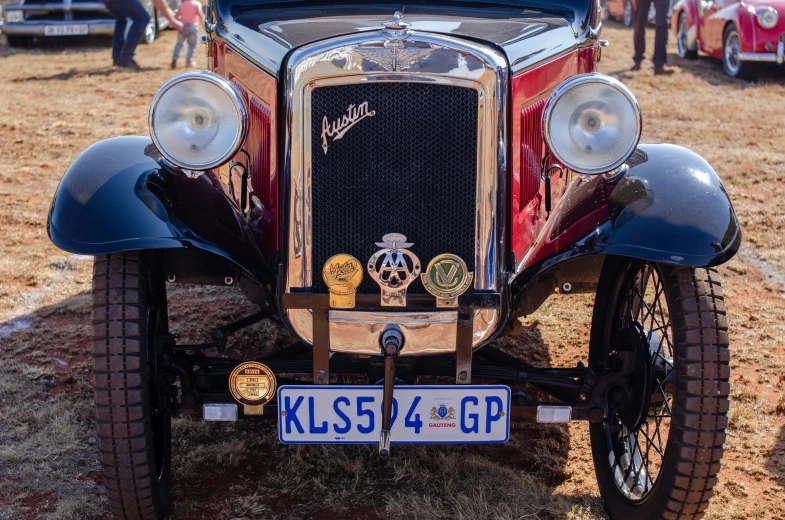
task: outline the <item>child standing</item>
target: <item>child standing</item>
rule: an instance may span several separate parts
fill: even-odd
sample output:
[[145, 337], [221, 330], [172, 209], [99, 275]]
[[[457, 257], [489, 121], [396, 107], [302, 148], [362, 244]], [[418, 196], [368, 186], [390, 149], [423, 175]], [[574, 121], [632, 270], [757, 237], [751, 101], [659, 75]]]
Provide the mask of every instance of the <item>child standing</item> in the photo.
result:
[[186, 60], [188, 68], [197, 66], [193, 59], [199, 31], [197, 24], [203, 25], [204, 21], [204, 14], [201, 3], [197, 0], [183, 0], [177, 12], [175, 17], [183, 23], [183, 28], [179, 30], [177, 37], [177, 42], [174, 48], [173, 56], [171, 66], [172, 70], [176, 68], [178, 59], [184, 42], [187, 40], [188, 46]]

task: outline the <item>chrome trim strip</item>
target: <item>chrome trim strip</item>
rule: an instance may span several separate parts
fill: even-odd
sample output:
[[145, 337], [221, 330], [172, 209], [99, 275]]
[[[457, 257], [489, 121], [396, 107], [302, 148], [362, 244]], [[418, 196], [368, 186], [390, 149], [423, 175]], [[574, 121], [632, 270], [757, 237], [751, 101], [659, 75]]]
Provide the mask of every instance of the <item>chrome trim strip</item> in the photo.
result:
[[[312, 286], [311, 242], [311, 93], [318, 87], [375, 81], [390, 82], [419, 82], [444, 84], [476, 89], [479, 95], [478, 146], [475, 246], [475, 290], [499, 291], [500, 271], [504, 247], [503, 218], [499, 206], [503, 204], [504, 176], [506, 171], [507, 107], [509, 72], [504, 56], [492, 48], [448, 36], [412, 31], [401, 41], [406, 49], [431, 50], [402, 70], [390, 71], [360, 53], [372, 47], [383, 49], [387, 39], [382, 31], [335, 38], [302, 47], [292, 53], [286, 65], [286, 106], [284, 166], [284, 184], [288, 190], [288, 243], [286, 251], [286, 291]], [[295, 332], [307, 343], [312, 343], [312, 318], [310, 310], [288, 309], [286, 314]], [[500, 319], [500, 311], [493, 311], [495, 318], [486, 317], [487, 310], [478, 310], [475, 331], [482, 331], [481, 338], [475, 337], [475, 347], [492, 335]], [[379, 313], [355, 312], [355, 318], [368, 317], [367, 326], [371, 327]], [[331, 324], [331, 342], [336, 345], [347, 339], [334, 330]], [[387, 313], [386, 323], [396, 321], [402, 313]], [[379, 237], [367, 237], [371, 242]]]
[[780, 49], [783, 45], [781, 41], [778, 45], [778, 53], [739, 53], [738, 58], [743, 61], [758, 62], [767, 62], [782, 63]]

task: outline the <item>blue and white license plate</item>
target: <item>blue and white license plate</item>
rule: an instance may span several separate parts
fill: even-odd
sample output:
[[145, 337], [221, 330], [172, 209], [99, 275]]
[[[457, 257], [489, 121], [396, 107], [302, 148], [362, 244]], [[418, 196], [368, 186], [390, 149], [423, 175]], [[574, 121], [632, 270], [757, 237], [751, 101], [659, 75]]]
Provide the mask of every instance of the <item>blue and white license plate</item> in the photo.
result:
[[[502, 443], [508, 440], [510, 419], [510, 388], [502, 385], [463, 385], [457, 386], [395, 386], [391, 433], [391, 443], [424, 443], [428, 444], [471, 443]], [[282, 443], [378, 443], [381, 429], [383, 388], [379, 386], [298, 386], [281, 386], [278, 391], [279, 437]]]

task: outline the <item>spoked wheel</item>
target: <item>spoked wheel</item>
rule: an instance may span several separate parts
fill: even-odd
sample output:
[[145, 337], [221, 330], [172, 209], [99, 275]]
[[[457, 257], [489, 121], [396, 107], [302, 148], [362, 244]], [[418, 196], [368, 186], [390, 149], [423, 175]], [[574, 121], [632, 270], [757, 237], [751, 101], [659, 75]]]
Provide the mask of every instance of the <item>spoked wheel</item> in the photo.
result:
[[162, 278], [149, 270], [138, 252], [96, 257], [93, 278], [93, 309], [94, 387], [99, 448], [107, 492], [114, 517], [128, 519], [156, 519], [164, 517], [171, 503], [171, 419], [169, 386], [159, 373], [154, 335], [167, 333], [168, 327], [165, 286]]
[[723, 453], [729, 401], [729, 354], [726, 318], [719, 275], [712, 269], [693, 269], [607, 257], [595, 302], [589, 363], [596, 372], [620, 371], [623, 358], [633, 371], [628, 388], [610, 392], [605, 421], [590, 426], [593, 457], [599, 486], [609, 516], [614, 519], [644, 518], [648, 519], [701, 518], [713, 493]]
[[753, 70], [754, 64], [745, 62], [741, 60], [741, 40], [738, 32], [734, 25], [729, 25], [724, 32], [723, 45], [723, 67], [726, 74], [731, 77], [749, 79]]
[[624, 5], [623, 16], [622, 20], [624, 25], [625, 26], [629, 27], [633, 25], [635, 12], [633, 5], [631, 0], [626, 0]]
[[681, 12], [678, 19], [678, 33], [677, 44], [678, 54], [681, 58], [692, 59], [696, 58], [698, 53], [697, 49], [689, 49], [689, 26], [685, 12]]

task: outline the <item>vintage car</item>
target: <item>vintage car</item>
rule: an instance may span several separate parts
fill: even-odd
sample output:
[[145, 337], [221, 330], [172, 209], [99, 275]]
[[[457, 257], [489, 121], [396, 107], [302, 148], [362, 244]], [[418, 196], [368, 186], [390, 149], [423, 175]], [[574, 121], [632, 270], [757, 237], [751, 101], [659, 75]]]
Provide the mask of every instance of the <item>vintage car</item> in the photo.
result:
[[[634, 22], [634, 15], [637, 3], [635, 0], [605, 0], [602, 2], [603, 8], [603, 19], [606, 20], [610, 18], [621, 21], [626, 26], [632, 26]], [[655, 22], [656, 9], [653, 2], [651, 3], [647, 17], [650, 24]]]
[[[213, 0], [208, 11], [206, 49], [209, 70], [185, 73], [166, 82], [151, 102], [148, 136], [120, 136], [92, 144], [68, 169], [57, 190], [47, 222], [50, 239], [64, 251], [95, 256], [92, 317], [97, 436], [108, 495], [114, 514], [124, 518], [161, 518], [171, 502], [170, 418], [181, 409], [198, 409], [205, 420], [273, 419], [282, 443], [371, 443], [386, 457], [395, 443], [504, 443], [514, 422], [562, 423], [588, 421], [598, 483], [612, 518], [701, 518], [712, 494], [722, 458], [729, 401], [729, 351], [724, 299], [716, 267], [735, 255], [742, 241], [738, 221], [721, 179], [701, 156], [672, 144], [639, 144], [643, 120], [634, 94], [619, 81], [596, 72], [603, 45], [598, 0], [446, 2], [410, 5], [367, 3], [328, 7], [314, 0], [289, 5], [255, 0]], [[521, 331], [520, 317], [532, 315], [552, 294], [596, 294], [591, 329], [585, 331], [585, 362], [551, 368], [512, 355], [494, 340]], [[259, 311], [230, 324], [205, 324], [210, 342], [186, 344], [170, 332], [166, 286], [179, 283], [238, 286]], [[227, 355], [227, 336], [265, 318], [284, 324], [297, 341], [248, 360]]]
[[672, 29], [677, 38], [678, 52], [682, 58], [696, 58], [699, 50], [723, 61], [724, 72], [729, 76], [750, 79], [754, 77], [762, 64], [775, 64], [781, 67], [785, 62], [785, 20], [779, 14], [785, 12], [785, 0], [762, 1], [756, 0], [735, 1], [731, 0], [679, 0], [674, 7], [671, 20]]
[[[35, 37], [80, 36], [85, 35], [112, 35], [114, 30], [115, 20], [101, 0], [83, 0], [41, 1], [17, 0], [4, 6], [2, 31], [6, 36], [9, 45], [13, 47], [24, 47], [30, 45]], [[142, 1], [152, 18], [142, 38], [145, 43], [152, 44], [158, 32], [169, 26], [168, 19], [157, 13], [152, 0]], [[174, 9], [179, 5], [180, 0], [168, 0], [170, 7]]]

